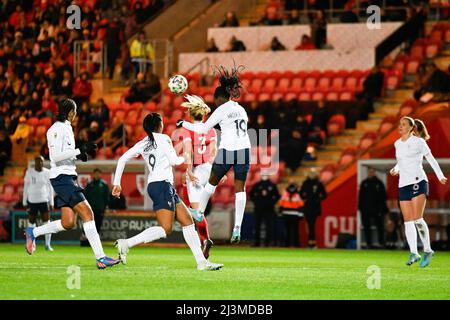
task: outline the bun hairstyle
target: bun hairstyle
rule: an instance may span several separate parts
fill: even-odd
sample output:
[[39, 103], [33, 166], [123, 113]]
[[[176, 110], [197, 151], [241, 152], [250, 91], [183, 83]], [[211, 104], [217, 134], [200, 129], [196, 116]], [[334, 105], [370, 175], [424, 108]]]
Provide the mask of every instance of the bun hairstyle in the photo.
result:
[[70, 99], [64, 99], [59, 103], [58, 110], [57, 121], [63, 122], [67, 120], [68, 118], [69, 113], [74, 110], [76, 111], [77, 106], [74, 100]]
[[143, 127], [148, 136], [149, 142], [149, 146], [147, 146], [151, 149], [155, 149], [157, 146], [153, 133], [155, 130], [159, 128], [162, 122], [162, 118], [160, 114], [154, 112], [147, 115], [144, 119], [143, 123]]
[[230, 72], [222, 66], [215, 67], [215, 72], [219, 72], [219, 78], [220, 86], [216, 88], [214, 95], [215, 98], [219, 97], [223, 97], [227, 99], [234, 98], [240, 98], [240, 89], [242, 86], [239, 77], [240, 72], [245, 68], [241, 65], [237, 66], [235, 63]]
[[196, 120], [202, 120], [203, 116], [208, 114], [212, 111], [211, 110], [201, 97], [194, 95], [186, 95], [185, 97], [188, 101], [183, 102], [180, 106], [187, 108], [187, 112], [188, 112], [190, 116]]
[[426, 141], [430, 139], [430, 135], [429, 135], [426, 127], [423, 121], [419, 119], [414, 119], [410, 117], [406, 116], [402, 118], [402, 119], [406, 120], [412, 128], [412, 133], [417, 136], [424, 139]]

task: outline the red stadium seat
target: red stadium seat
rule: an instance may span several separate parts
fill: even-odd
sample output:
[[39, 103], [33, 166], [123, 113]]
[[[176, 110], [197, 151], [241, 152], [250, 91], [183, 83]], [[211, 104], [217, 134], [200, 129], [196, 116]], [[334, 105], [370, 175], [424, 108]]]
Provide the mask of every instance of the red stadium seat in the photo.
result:
[[331, 79], [332, 78], [326, 77], [320, 77], [317, 86], [320, 90], [326, 90], [330, 87]]
[[[290, 82], [291, 82], [290, 78], [289, 78], [284, 77], [279, 80], [278, 87], [277, 86], [276, 90], [282, 93], [286, 93], [287, 92], [291, 89], [290, 86]], [[301, 88], [301, 84], [300, 82], [300, 86]]]
[[291, 91], [296, 93], [300, 93], [302, 91], [303, 87], [303, 79], [301, 78], [293, 78], [291, 82], [290, 89], [287, 91]]
[[418, 59], [422, 59], [424, 55], [424, 46], [420, 45], [414, 45], [411, 49], [410, 53], [410, 57], [413, 58]]
[[337, 101], [339, 98], [339, 93], [335, 91], [331, 91], [327, 92], [325, 99], [328, 101]]
[[353, 95], [351, 91], [343, 91], [345, 92], [341, 92], [339, 98], [340, 101], [349, 101], [353, 100]]
[[345, 89], [350, 90], [355, 90], [357, 86], [358, 82], [358, 78], [352, 75], [351, 75], [345, 79]]
[[285, 101], [297, 100], [298, 99], [298, 95], [297, 94], [293, 92], [290, 92], [286, 94], [284, 100], [285, 98]]
[[411, 59], [407, 62], [406, 69], [406, 73], [412, 75], [417, 73], [417, 68], [418, 68], [420, 64], [420, 60], [418, 59]]
[[425, 54], [426, 58], [430, 59], [435, 57], [438, 53], [440, 48], [440, 41], [430, 41], [428, 45], [426, 46], [425, 50]]
[[275, 78], [268, 78], [264, 83], [264, 85], [262, 89], [263, 92], [271, 93], [274, 92], [276, 87], [277, 81]]
[[37, 127], [39, 123], [39, 119], [35, 117], [32, 117], [27, 120], [27, 124], [32, 127]]
[[312, 93], [311, 99], [314, 101], [320, 101], [325, 99], [325, 92], [323, 91], [316, 91]]
[[284, 94], [279, 92], [275, 92], [272, 96], [272, 100], [274, 101], [283, 100], [284, 96]]
[[310, 101], [311, 99], [311, 93], [309, 92], [301, 92], [298, 97], [298, 100], [301, 101]]
[[271, 100], [271, 94], [263, 92], [264, 93], [261, 93], [258, 97], [258, 101], [267, 101]]
[[317, 82], [317, 78], [315, 77], [310, 76], [306, 78], [304, 84], [304, 89], [310, 92], [314, 91], [316, 87]]
[[114, 159], [117, 159], [127, 151], [130, 149], [126, 146], [122, 146], [118, 148], [117, 148], [114, 154]]

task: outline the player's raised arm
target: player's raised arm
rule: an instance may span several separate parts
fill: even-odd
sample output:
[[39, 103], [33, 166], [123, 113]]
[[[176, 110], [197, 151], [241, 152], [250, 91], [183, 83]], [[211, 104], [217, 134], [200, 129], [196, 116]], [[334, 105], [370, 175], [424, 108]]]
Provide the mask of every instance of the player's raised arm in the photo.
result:
[[446, 183], [447, 179], [443, 173], [438, 163], [432, 154], [430, 149], [425, 140], [421, 139], [421, 150], [424, 156], [432, 168], [438, 179], [442, 184]]
[[211, 115], [205, 123], [191, 123], [184, 120], [179, 120], [177, 123], [177, 127], [183, 127], [190, 131], [193, 131], [200, 134], [206, 134], [209, 130], [210, 129], [217, 125], [221, 120], [221, 115], [222, 113], [220, 109], [216, 109]]

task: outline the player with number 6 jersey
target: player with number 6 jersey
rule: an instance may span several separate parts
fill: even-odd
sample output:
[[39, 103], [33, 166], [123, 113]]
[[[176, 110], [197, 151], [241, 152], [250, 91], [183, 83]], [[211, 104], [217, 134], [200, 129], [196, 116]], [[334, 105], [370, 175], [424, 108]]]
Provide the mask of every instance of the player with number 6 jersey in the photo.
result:
[[195, 258], [198, 270], [219, 270], [223, 265], [209, 262], [204, 256], [202, 251], [199, 237], [197, 233], [189, 210], [179, 197], [173, 185], [173, 174], [172, 167], [184, 163], [184, 157], [177, 155], [170, 138], [162, 133], [164, 125], [161, 116], [157, 113], [151, 113], [144, 118], [143, 126], [147, 136], [122, 155], [117, 164], [113, 186], [112, 195], [119, 198], [122, 190], [120, 184], [122, 175], [127, 161], [140, 155], [143, 157], [149, 172], [147, 191], [149, 196], [153, 202], [153, 209], [156, 213], [156, 217], [159, 225], [148, 228], [134, 237], [116, 240], [116, 245], [121, 260], [125, 265], [127, 255], [130, 248], [142, 243], [148, 243], [165, 237], [172, 232], [173, 223], [175, 218], [181, 225], [184, 238]]
[[248, 116], [244, 108], [236, 102], [230, 99], [240, 97], [240, 82], [239, 77], [240, 67], [232, 67], [231, 74], [223, 67], [217, 69], [220, 75], [219, 80], [220, 84], [216, 89], [214, 93], [214, 102], [217, 108], [205, 123], [192, 123], [182, 120], [177, 121], [177, 127], [183, 127], [189, 130], [202, 134], [206, 133], [216, 125], [220, 125], [221, 138], [218, 152], [213, 164], [210, 178], [201, 195], [199, 211], [203, 213], [207, 205], [209, 199], [214, 192], [219, 182], [233, 166], [235, 179], [235, 189], [236, 193], [235, 202], [235, 223], [231, 239], [231, 243], [240, 243], [240, 233], [246, 202], [245, 184], [250, 167], [250, 151], [251, 145], [247, 129]]

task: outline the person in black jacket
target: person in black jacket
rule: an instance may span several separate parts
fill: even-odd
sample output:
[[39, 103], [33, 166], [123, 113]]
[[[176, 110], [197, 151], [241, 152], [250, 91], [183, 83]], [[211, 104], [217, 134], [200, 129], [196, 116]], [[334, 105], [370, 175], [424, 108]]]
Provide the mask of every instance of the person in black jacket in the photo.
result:
[[8, 134], [5, 129], [1, 128], [0, 129], [0, 176], [4, 176], [4, 170], [7, 164], [7, 163], [11, 158], [12, 148], [12, 144]]
[[280, 197], [276, 184], [273, 183], [266, 174], [263, 174], [260, 181], [255, 184], [252, 189], [250, 194], [250, 198], [254, 203], [254, 219], [255, 235], [254, 246], [260, 246], [261, 225], [264, 222], [266, 230], [266, 235], [264, 241], [264, 246], [269, 246], [274, 239], [273, 234], [274, 234], [275, 218], [275, 204], [279, 201]]
[[376, 176], [376, 172], [373, 168], [369, 168], [368, 173], [368, 177], [364, 180], [361, 183], [359, 191], [358, 208], [360, 210], [362, 223], [364, 228], [364, 232], [366, 243], [368, 248], [373, 248], [371, 230], [371, 220], [373, 219], [378, 232], [378, 241], [381, 246], [384, 246], [384, 216], [388, 211], [386, 202], [387, 196], [385, 187], [382, 181]]
[[119, 57], [122, 39], [120, 22], [118, 18], [115, 16], [107, 29], [106, 34], [107, 58], [107, 63], [109, 70], [109, 79], [113, 79], [117, 58]]
[[300, 190], [300, 194], [301, 198], [305, 201], [304, 211], [306, 219], [308, 226], [308, 246], [315, 247], [316, 245], [315, 226], [317, 218], [321, 215], [321, 202], [326, 198], [327, 194], [324, 185], [319, 181], [318, 176], [316, 169], [312, 168], [309, 173], [307, 179], [303, 183]]

